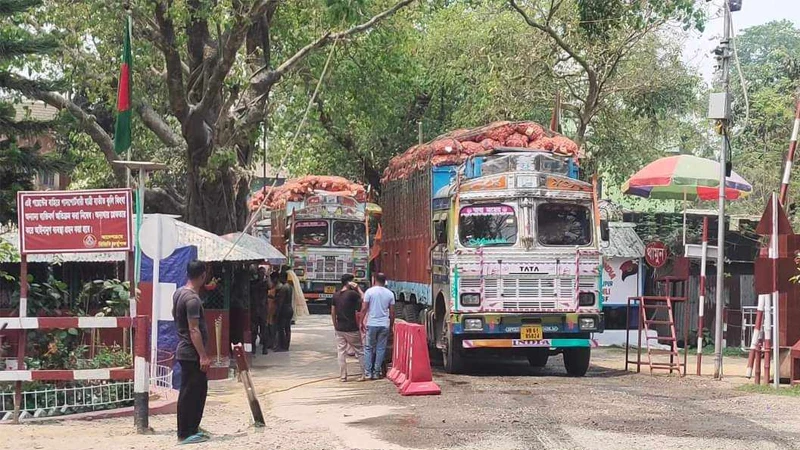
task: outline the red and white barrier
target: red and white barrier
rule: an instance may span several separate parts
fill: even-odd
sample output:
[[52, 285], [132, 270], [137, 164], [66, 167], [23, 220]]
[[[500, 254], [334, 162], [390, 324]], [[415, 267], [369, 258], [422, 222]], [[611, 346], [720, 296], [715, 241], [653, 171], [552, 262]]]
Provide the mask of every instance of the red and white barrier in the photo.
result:
[[402, 322], [396, 322], [394, 328], [393, 367], [386, 376], [397, 385], [399, 391], [403, 396], [418, 395], [437, 395], [441, 393], [439, 386], [433, 381], [427, 344], [427, 339], [424, 326]]
[[130, 317], [21, 317], [12, 317], [10, 318], [0, 318], [0, 329], [5, 325], [8, 330], [54, 329], [85, 328], [83, 329], [116, 328], [130, 328], [134, 320]]
[[134, 378], [134, 370], [121, 368], [107, 368], [105, 369], [63, 370], [10, 370], [0, 371], [0, 382], [25, 381], [63, 381], [104, 379], [105, 380], [130, 380]]

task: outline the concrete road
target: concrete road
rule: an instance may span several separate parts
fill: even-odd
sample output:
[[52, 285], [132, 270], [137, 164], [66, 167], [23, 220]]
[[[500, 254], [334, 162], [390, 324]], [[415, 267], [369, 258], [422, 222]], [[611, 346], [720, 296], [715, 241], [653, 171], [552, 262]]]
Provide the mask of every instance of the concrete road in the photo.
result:
[[[448, 375], [435, 368], [434, 378], [442, 388], [442, 396], [420, 397], [400, 397], [390, 381], [340, 383], [336, 378], [335, 346], [329, 316], [302, 317], [294, 330], [292, 352], [257, 357], [254, 362], [254, 377], [269, 426], [265, 429], [252, 428], [242, 386], [233, 380], [213, 383], [203, 426], [215, 435], [213, 441], [200, 447], [219, 449], [521, 449], [800, 449], [800, 398], [746, 393], [734, 389], [744, 380], [733, 377], [721, 382], [695, 377], [684, 378], [630, 374], [621, 370], [624, 354], [617, 350], [600, 350], [594, 354], [592, 367], [586, 378], [566, 378], [560, 357], [553, 357], [545, 369], [531, 369], [526, 362], [482, 361], [472, 367], [472, 375]], [[0, 426], [0, 448], [60, 450], [85, 449], [160, 449], [174, 445], [174, 416], [154, 417], [155, 436], [133, 435], [131, 419], [106, 420], [87, 423], [65, 422], [52, 425]]]

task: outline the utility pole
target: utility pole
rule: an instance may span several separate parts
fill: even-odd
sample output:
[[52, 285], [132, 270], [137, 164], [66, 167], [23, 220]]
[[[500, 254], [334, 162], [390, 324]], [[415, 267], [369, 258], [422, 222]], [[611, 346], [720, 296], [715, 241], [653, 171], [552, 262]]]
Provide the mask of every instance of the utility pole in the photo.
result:
[[719, 157], [720, 166], [718, 204], [718, 223], [716, 275], [715, 332], [714, 378], [721, 379], [723, 371], [722, 365], [723, 339], [724, 282], [725, 240], [725, 193], [727, 170], [727, 153], [730, 146], [728, 135], [728, 131], [730, 124], [730, 77], [729, 70], [731, 54], [730, 45], [731, 33], [731, 12], [741, 10], [741, 0], [725, 0], [723, 9], [724, 21], [724, 30], [723, 37], [715, 52], [720, 62], [721, 79], [723, 92], [711, 94], [709, 105], [709, 118], [717, 120], [717, 128], [722, 136], [722, 145]]

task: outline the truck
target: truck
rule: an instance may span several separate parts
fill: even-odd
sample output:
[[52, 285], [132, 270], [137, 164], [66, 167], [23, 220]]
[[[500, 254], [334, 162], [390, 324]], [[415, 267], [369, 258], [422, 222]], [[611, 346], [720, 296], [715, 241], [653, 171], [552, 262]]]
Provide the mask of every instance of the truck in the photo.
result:
[[600, 236], [602, 230], [594, 183], [580, 180], [575, 143], [532, 122], [500, 122], [478, 130], [462, 130], [414, 147], [392, 160], [384, 175], [382, 189], [382, 269], [389, 280], [388, 287], [395, 293], [400, 316], [407, 321], [425, 324], [429, 347], [441, 353], [447, 373], [463, 372], [467, 358], [489, 354], [511, 357], [526, 357], [533, 367], [545, 366], [550, 355], [562, 353], [567, 374], [582, 377], [589, 367], [592, 347], [598, 346], [591, 334], [603, 332]]
[[366, 287], [369, 279], [369, 231], [366, 197], [364, 188], [339, 177], [315, 177], [311, 176], [289, 181], [270, 195], [272, 245], [286, 254], [290, 266], [297, 276], [303, 288], [303, 294], [310, 305], [323, 303], [327, 304], [340, 285], [340, 277], [345, 274], [353, 274], [356, 282]]

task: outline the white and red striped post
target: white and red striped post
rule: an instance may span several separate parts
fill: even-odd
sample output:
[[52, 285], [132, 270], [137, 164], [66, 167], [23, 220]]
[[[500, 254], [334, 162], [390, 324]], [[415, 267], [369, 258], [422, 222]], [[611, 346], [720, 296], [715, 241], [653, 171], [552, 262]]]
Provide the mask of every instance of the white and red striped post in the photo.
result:
[[771, 313], [772, 307], [772, 295], [765, 295], [764, 335], [763, 354], [764, 365], [763, 374], [763, 384], [769, 384], [771, 365], [771, 353], [772, 331], [772, 317]]
[[[134, 421], [137, 433], [144, 434], [149, 432], [149, 374], [147, 358], [149, 353], [148, 344], [148, 323], [147, 316], [137, 316], [136, 319], [134, 351]], [[155, 360], [151, 362], [155, 365]]]
[[[752, 333], [750, 345], [746, 375], [749, 380], [753, 375], [753, 370], [757, 352], [760, 350], [760, 346], [763, 335], [762, 331], [764, 307], [765, 303], [765, 294], [760, 294], [758, 297], [758, 302], [754, 327]], [[756, 385], [760, 381], [758, 376], [757, 376]], [[757, 375], [760, 375], [760, 371], [759, 369]]]
[[703, 217], [703, 223], [700, 278], [699, 293], [698, 319], [697, 338], [697, 354], [696, 373], [699, 377], [701, 374], [701, 370], [703, 350], [704, 310], [705, 303], [706, 281], [707, 250], [708, 246], [708, 217]]
[[[24, 252], [20, 252], [20, 289], [19, 316], [20, 320], [27, 316], [27, 303], [28, 287], [27, 276], [28, 278], [27, 256]], [[23, 328], [18, 331], [17, 366], [17, 370], [25, 370], [25, 364], [24, 360], [26, 351], [26, 332]], [[22, 381], [20, 380], [15, 383], [14, 409], [13, 422], [18, 424], [22, 406], [23, 399], [22, 390]]]
[[796, 109], [796, 113], [791, 136], [790, 141], [789, 149], [783, 175], [780, 192], [780, 202], [782, 205], [786, 205], [789, 183], [793, 161], [797, 146], [798, 136], [800, 133], [800, 98], [798, 98]]

